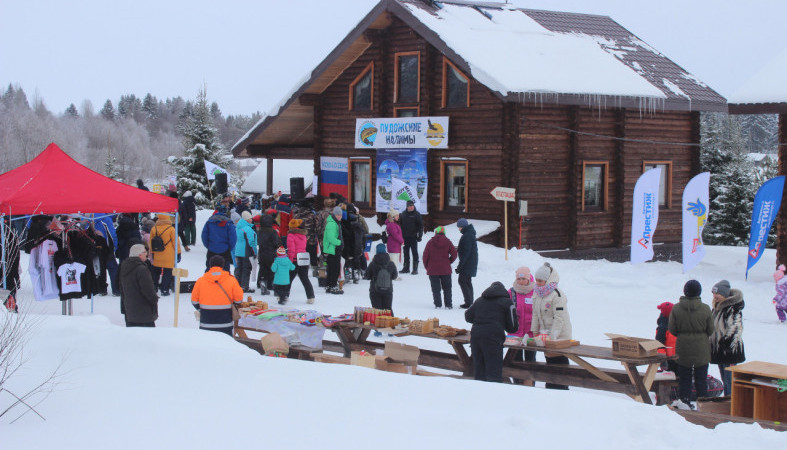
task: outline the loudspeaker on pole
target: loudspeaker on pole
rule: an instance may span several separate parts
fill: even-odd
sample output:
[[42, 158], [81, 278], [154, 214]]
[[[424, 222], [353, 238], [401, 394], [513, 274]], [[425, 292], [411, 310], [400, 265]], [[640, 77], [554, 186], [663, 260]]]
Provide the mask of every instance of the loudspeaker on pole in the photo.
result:
[[228, 191], [228, 187], [227, 174], [225, 173], [216, 173], [214, 182], [217, 194], [223, 194]]
[[291, 199], [296, 200], [300, 200], [305, 198], [304, 187], [304, 177], [294, 177], [290, 179], [290, 191]]

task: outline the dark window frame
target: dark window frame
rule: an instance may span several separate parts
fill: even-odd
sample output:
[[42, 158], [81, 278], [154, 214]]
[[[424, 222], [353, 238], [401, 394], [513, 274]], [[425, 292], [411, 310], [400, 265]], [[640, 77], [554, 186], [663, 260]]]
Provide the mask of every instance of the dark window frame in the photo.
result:
[[399, 52], [395, 53], [394, 62], [394, 103], [398, 103], [402, 100], [399, 99], [400, 93], [400, 66], [399, 59], [403, 56], [411, 56], [415, 55], [417, 59], [416, 78], [416, 96], [415, 100], [406, 100], [405, 103], [416, 103], [420, 102], [420, 80], [421, 60], [419, 51], [410, 51], [408, 52]]
[[[360, 208], [361, 207], [368, 208], [373, 205], [374, 191], [372, 188], [372, 181], [373, 171], [372, 158], [362, 157], [364, 158], [350, 158], [348, 162], [348, 180], [349, 184], [348, 189], [348, 200]], [[354, 198], [355, 180], [354, 176], [355, 172], [354, 164], [359, 164], [357, 163], [367, 164], [369, 176], [366, 188], [369, 200], [368, 202], [361, 201]]]
[[[404, 117], [416, 117], [420, 116], [420, 107], [418, 106], [399, 106], [393, 108], [394, 112], [394, 116], [395, 118]], [[403, 110], [414, 110], [416, 115], [412, 116], [403, 116], [398, 112]]]
[[[668, 209], [672, 207], [672, 192], [673, 162], [668, 160], [644, 160], [642, 167], [642, 173], [644, 174], [649, 168], [649, 166], [657, 166], [662, 165], [666, 167], [665, 186], [664, 192], [665, 192], [664, 204], [661, 203], [661, 199], [659, 199], [659, 206]], [[661, 186], [661, 179], [660, 181], [660, 188]]]

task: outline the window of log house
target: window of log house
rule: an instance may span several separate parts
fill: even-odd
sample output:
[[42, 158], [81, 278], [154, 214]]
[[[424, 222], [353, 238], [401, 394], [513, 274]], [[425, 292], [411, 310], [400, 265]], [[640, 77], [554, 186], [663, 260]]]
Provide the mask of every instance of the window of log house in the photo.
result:
[[394, 117], [398, 118], [409, 117], [415, 117], [419, 116], [419, 107], [394, 107]]
[[395, 87], [395, 94], [394, 103], [415, 103], [419, 101], [420, 81], [419, 77], [420, 71], [420, 52], [401, 52], [395, 54], [395, 75], [394, 79]]
[[467, 186], [468, 160], [461, 160], [452, 159], [448, 160], [441, 160], [440, 170], [441, 178], [441, 193], [440, 200], [441, 210], [463, 212], [467, 212]]
[[442, 88], [442, 108], [449, 108], [469, 107], [469, 78], [465, 75], [452, 63], [444, 56], [443, 61]]
[[643, 173], [648, 170], [655, 168], [662, 168], [659, 187], [659, 207], [669, 208], [671, 207], [672, 187], [672, 161], [643, 161]]
[[350, 201], [361, 207], [371, 207], [372, 186], [371, 171], [372, 162], [370, 158], [358, 159], [354, 158], [350, 160], [349, 170], [350, 190]]
[[373, 109], [374, 62], [372, 62], [356, 77], [350, 85], [349, 99], [349, 110], [369, 110]]
[[602, 161], [588, 161], [583, 163], [582, 196], [582, 211], [587, 212], [597, 212], [606, 211], [608, 204], [608, 162]]

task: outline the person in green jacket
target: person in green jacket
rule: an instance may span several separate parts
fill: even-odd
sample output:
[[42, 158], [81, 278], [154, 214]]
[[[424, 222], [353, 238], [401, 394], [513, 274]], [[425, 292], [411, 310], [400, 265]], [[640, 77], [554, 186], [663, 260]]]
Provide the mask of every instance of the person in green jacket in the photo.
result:
[[679, 387], [679, 398], [671, 405], [679, 409], [692, 410], [698, 409], [696, 403], [692, 397], [692, 378], [695, 386], [697, 397], [707, 397], [707, 375], [710, 358], [710, 345], [709, 338], [714, 330], [712, 315], [710, 307], [702, 302], [700, 297], [702, 290], [700, 283], [696, 280], [689, 280], [684, 287], [684, 294], [673, 308], [669, 318], [669, 332], [676, 336], [677, 372]]
[[332, 214], [326, 218], [325, 230], [323, 237], [323, 252], [326, 256], [327, 266], [327, 293], [336, 294], [344, 294], [338, 285], [340, 266], [341, 251], [343, 245], [341, 228], [340, 224], [343, 211], [341, 207], [337, 206], [332, 209]]

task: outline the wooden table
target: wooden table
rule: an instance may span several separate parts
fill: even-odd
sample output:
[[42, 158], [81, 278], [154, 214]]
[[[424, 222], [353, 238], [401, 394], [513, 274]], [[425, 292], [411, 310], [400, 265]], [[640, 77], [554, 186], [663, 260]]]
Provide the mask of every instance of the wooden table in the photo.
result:
[[[503, 376], [517, 379], [547, 382], [622, 393], [644, 403], [653, 404], [648, 393], [653, 385], [654, 377], [661, 362], [669, 358], [662, 354], [645, 357], [624, 357], [612, 355], [611, 347], [580, 345], [561, 349], [520, 345], [505, 345], [506, 351], [503, 363]], [[463, 376], [473, 377], [473, 365], [471, 356], [467, 352], [466, 347], [470, 342], [469, 334], [452, 337], [442, 337], [433, 333], [423, 335], [409, 334], [413, 336], [444, 340], [451, 346], [454, 354], [429, 350], [422, 350], [418, 361], [420, 365], [461, 372]], [[342, 353], [348, 357], [353, 350], [372, 350], [384, 348], [384, 344], [366, 340], [375, 327], [351, 322], [342, 322], [330, 329], [338, 335], [339, 343], [324, 340], [323, 345], [326, 350]], [[515, 353], [520, 350], [526, 350], [549, 353], [566, 357], [577, 365], [551, 365], [540, 362], [515, 361]], [[620, 362], [624, 370], [601, 368], [589, 363], [588, 359], [608, 360]], [[638, 366], [647, 366], [644, 375], [639, 373]]]
[[732, 374], [731, 408], [730, 415], [779, 422], [787, 421], [787, 391], [779, 393], [775, 382], [780, 379], [787, 379], [787, 366], [778, 364], [758, 361], [752, 361], [727, 368]]

